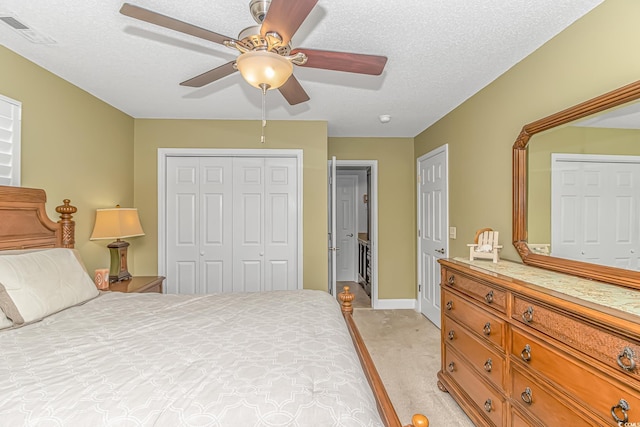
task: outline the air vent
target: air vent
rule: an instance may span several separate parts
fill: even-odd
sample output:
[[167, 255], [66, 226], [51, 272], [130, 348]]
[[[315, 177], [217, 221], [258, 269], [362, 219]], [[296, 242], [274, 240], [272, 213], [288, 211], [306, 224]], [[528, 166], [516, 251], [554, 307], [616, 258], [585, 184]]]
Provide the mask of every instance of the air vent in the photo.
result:
[[16, 30], [24, 30], [29, 29], [28, 27], [13, 17], [9, 16], [5, 16], [7, 17], [0, 17], [0, 21], [1, 20]]
[[33, 43], [42, 44], [54, 44], [57, 42], [55, 40], [34, 30], [30, 28], [24, 23], [19, 20], [15, 15], [7, 13], [0, 12], [0, 20], [6, 24], [12, 29], [24, 37], [28, 40]]

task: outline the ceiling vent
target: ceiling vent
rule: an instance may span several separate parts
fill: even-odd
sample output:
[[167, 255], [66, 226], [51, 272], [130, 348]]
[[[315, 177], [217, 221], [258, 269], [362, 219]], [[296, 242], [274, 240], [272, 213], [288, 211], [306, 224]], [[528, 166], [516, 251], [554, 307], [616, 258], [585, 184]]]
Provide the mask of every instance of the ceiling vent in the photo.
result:
[[6, 24], [12, 29], [28, 40], [33, 43], [40, 44], [54, 44], [57, 42], [55, 40], [32, 29], [22, 22], [13, 14], [5, 13], [0, 12], [0, 20]]

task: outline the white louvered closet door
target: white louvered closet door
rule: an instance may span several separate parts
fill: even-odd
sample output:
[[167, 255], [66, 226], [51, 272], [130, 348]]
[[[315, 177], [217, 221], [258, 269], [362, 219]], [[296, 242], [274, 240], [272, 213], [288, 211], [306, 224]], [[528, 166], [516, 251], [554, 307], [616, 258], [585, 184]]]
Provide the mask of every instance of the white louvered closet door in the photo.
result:
[[296, 160], [291, 158], [213, 157], [169, 157], [167, 163], [167, 293], [204, 293], [258, 291], [282, 289], [298, 289], [297, 276], [297, 181]]

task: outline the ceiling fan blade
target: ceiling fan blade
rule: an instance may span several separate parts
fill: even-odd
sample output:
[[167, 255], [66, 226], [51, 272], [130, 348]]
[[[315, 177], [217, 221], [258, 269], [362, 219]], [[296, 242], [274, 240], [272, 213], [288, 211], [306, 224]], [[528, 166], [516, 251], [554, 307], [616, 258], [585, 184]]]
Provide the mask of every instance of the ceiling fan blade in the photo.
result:
[[176, 19], [127, 3], [124, 3], [120, 10], [121, 14], [153, 24], [180, 32], [217, 43], [222, 44], [226, 41], [237, 41], [233, 38], [221, 35], [216, 33]]
[[292, 75], [291, 75], [287, 81], [279, 89], [280, 92], [290, 105], [295, 105], [304, 102], [308, 101], [310, 99], [308, 95], [304, 90], [297, 79]]
[[266, 16], [262, 24], [261, 31], [262, 37], [271, 32], [276, 32], [281, 36], [283, 45], [287, 45], [297, 30], [316, 4], [318, 0], [271, 0]]
[[373, 75], [380, 75], [382, 72], [387, 61], [387, 57], [383, 56], [329, 51], [322, 50], [306, 49], [302, 49], [294, 49], [291, 53], [291, 55], [301, 52], [307, 55], [308, 59], [306, 63], [300, 66], [306, 67], [348, 72]]
[[179, 84], [183, 86], [196, 87], [201, 87], [213, 82], [219, 79], [227, 76], [238, 70], [235, 67], [235, 60], [227, 63], [214, 69], [208, 71], [190, 79]]

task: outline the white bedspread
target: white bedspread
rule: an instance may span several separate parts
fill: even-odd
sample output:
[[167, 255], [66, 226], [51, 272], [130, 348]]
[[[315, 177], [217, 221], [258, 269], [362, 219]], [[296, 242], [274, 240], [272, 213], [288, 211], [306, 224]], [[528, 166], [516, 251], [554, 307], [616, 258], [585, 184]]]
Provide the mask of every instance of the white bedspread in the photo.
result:
[[22, 328], [0, 331], [0, 426], [283, 426], [382, 426], [373, 396], [358, 360], [337, 302], [326, 293], [317, 291], [279, 292], [196, 296], [174, 295], [106, 293], [84, 305], [68, 309]]

